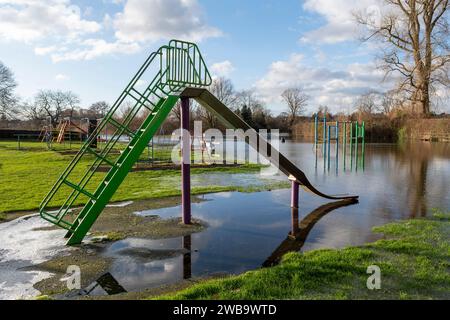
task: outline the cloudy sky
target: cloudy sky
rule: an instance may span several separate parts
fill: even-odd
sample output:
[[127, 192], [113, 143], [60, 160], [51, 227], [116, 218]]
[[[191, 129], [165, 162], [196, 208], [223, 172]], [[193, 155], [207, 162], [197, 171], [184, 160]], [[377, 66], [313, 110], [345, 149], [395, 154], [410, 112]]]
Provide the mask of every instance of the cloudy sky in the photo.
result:
[[382, 82], [383, 74], [373, 63], [376, 47], [358, 41], [359, 32], [354, 22], [352, 12], [356, 10], [374, 10], [378, 0], [245, 0], [10, 0], [0, 0], [0, 60], [14, 71], [19, 84], [18, 92], [23, 99], [30, 99], [40, 89], [57, 89], [72, 90], [80, 95], [84, 107], [98, 100], [114, 101], [148, 55], [170, 39], [175, 38], [198, 42], [213, 75], [230, 77], [238, 90], [253, 88], [275, 114], [284, 110], [279, 96], [286, 87], [297, 85], [304, 87], [312, 98], [308, 109], [311, 113], [320, 104], [328, 105], [333, 111], [350, 111], [353, 107], [353, 102], [358, 95], [373, 89], [381, 91], [392, 84]]

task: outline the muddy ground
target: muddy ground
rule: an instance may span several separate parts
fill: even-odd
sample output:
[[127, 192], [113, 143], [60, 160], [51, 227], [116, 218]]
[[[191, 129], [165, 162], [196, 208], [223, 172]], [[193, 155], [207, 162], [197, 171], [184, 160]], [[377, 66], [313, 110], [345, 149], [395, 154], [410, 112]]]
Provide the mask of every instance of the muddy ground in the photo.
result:
[[[53, 276], [34, 284], [34, 288], [40, 291], [43, 296], [58, 297], [62, 294], [67, 293], [66, 282], [60, 280], [66, 276], [67, 267], [71, 265], [78, 265], [82, 271], [81, 284], [83, 288], [94, 282], [108, 270], [113, 260], [102, 255], [105, 250], [112, 242], [130, 237], [157, 239], [179, 237], [202, 231], [207, 225], [203, 222], [195, 219], [191, 225], [182, 225], [181, 218], [163, 219], [158, 216], [141, 217], [135, 214], [136, 212], [180, 205], [180, 197], [170, 197], [164, 198], [114, 204], [107, 207], [99, 217], [82, 245], [73, 247], [70, 251], [55, 257], [50, 260], [35, 266], [27, 267], [26, 270], [33, 270], [51, 272]], [[140, 297], [147, 297], [156, 293], [177, 289], [192, 283], [190, 280], [185, 283], [170, 287], [150, 290], [138, 293], [128, 293], [117, 296], [123, 299], [132, 299]], [[173, 250], [158, 253], [154, 256], [141, 256], [146, 260], [163, 259], [183, 253]], [[7, 216], [8, 220], [23, 215], [27, 213], [12, 213]], [[192, 202], [201, 202], [199, 198], [193, 197]], [[140, 251], [129, 254], [141, 255]], [[56, 227], [48, 227], [47, 229], [53, 229]]]

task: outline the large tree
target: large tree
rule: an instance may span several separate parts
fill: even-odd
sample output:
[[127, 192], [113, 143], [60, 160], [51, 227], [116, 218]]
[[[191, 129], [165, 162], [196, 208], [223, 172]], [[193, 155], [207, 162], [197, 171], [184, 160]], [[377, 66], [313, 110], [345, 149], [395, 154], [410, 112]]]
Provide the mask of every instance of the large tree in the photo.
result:
[[80, 101], [77, 95], [70, 91], [50, 90], [41, 90], [36, 96], [33, 103], [28, 105], [26, 113], [28, 117], [34, 120], [41, 120], [48, 119], [53, 126], [56, 127], [61, 119], [66, 115], [68, 116], [72, 116], [74, 112], [78, 107]]
[[4, 119], [13, 118], [16, 116], [15, 112], [15, 108], [17, 100], [14, 94], [14, 89], [16, 88], [17, 84], [14, 79], [13, 73], [0, 61], [0, 119]]
[[399, 85], [400, 90], [409, 93], [413, 110], [418, 111], [425, 115], [430, 114], [430, 98], [436, 86], [443, 86], [448, 87], [449, 83], [450, 46], [448, 13], [449, 5], [449, 0], [384, 0], [385, 6], [378, 17], [368, 14], [357, 13], [356, 17], [359, 23], [367, 27], [369, 34], [364, 39], [374, 39], [381, 41], [384, 49], [380, 57], [388, 76], [391, 72], [401, 76], [402, 80]]
[[305, 111], [309, 98], [302, 88], [298, 87], [292, 87], [294, 88], [289, 88], [284, 91], [281, 96], [287, 105], [288, 113], [290, 117], [290, 121], [289, 125], [291, 129], [295, 123], [298, 116]]

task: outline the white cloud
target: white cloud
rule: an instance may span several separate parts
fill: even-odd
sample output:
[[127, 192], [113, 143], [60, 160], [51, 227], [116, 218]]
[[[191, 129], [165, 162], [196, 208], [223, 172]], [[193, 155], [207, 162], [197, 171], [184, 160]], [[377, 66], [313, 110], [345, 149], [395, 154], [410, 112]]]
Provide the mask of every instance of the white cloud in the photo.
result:
[[41, 56], [43, 56], [49, 54], [58, 50], [58, 47], [54, 46], [50, 46], [46, 47], [36, 47], [34, 50], [35, 54]]
[[43, 0], [39, 1], [25, 0], [0, 0], [0, 37], [4, 40], [11, 40], [30, 43], [52, 36], [67, 38], [75, 38], [84, 35], [97, 32], [101, 29], [101, 25], [96, 22], [83, 19], [79, 7], [72, 5], [70, 0]]
[[210, 68], [213, 75], [213, 77], [229, 77], [230, 75], [235, 69], [233, 65], [230, 61], [226, 60], [225, 61], [212, 64]]
[[321, 15], [325, 18], [326, 22], [325, 24], [317, 29], [307, 32], [302, 36], [301, 41], [305, 42], [336, 43], [349, 40], [355, 40], [358, 36], [358, 28], [354, 14], [356, 12], [364, 12], [373, 14], [376, 9], [381, 10], [382, 7], [381, 0], [361, 0], [357, 1], [351, 0], [306, 0], [303, 6], [304, 10]]
[[52, 61], [55, 62], [68, 61], [91, 60], [98, 57], [106, 55], [119, 54], [132, 54], [138, 52], [140, 48], [139, 44], [135, 43], [125, 43], [120, 41], [112, 42], [108, 42], [102, 39], [88, 39], [81, 42], [76, 49], [72, 50], [67, 50], [67, 48], [63, 48], [59, 49], [51, 54]]
[[221, 36], [222, 32], [218, 29], [208, 25], [205, 20], [205, 16], [202, 7], [198, 4], [197, 0], [128, 0], [124, 7], [124, 11], [116, 15], [114, 23], [116, 30], [116, 36], [119, 40], [126, 41], [152, 42], [164, 39], [164, 40], [175, 38], [192, 41], [200, 41], [207, 38]]
[[64, 74], [58, 74], [55, 76], [55, 80], [60, 81], [65, 81], [70, 79], [70, 77]]
[[332, 70], [320, 67], [312, 67], [303, 63], [303, 56], [299, 54], [293, 54], [288, 60], [273, 62], [266, 75], [255, 84], [256, 93], [272, 108], [281, 110], [283, 104], [280, 96], [285, 89], [295, 86], [303, 87], [306, 92], [311, 98], [308, 109], [311, 111], [315, 110], [320, 104], [328, 105], [333, 112], [352, 110], [357, 97], [362, 94], [372, 90], [383, 92], [393, 87], [395, 79], [392, 79], [388, 82], [383, 82], [384, 72], [376, 67], [374, 63], [361, 64], [357, 63], [351, 64], [340, 70]]
[[141, 79], [139, 79], [136, 83], [136, 87], [141, 88], [146, 88], [144, 87], [148, 86], [148, 81]]
[[93, 9], [88, 6], [82, 8], [72, 5], [71, 0], [0, 0], [0, 39], [4, 41], [18, 41], [33, 45], [35, 54], [44, 56], [49, 55], [54, 62], [73, 60], [89, 60], [102, 56], [116, 54], [132, 54], [138, 52], [143, 45], [156, 41], [177, 38], [193, 41], [200, 41], [207, 38], [221, 36], [221, 31], [207, 24], [203, 10], [196, 0], [104, 0], [104, 2], [112, 2], [121, 6], [122, 11], [112, 17], [106, 12], [101, 21], [88, 20], [83, 16], [89, 16]]

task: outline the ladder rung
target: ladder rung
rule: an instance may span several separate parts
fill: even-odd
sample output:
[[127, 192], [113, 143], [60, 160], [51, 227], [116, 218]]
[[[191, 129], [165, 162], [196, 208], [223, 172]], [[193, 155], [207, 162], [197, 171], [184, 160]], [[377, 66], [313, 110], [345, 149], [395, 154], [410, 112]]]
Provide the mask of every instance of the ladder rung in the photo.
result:
[[108, 164], [112, 167], [115, 167], [115, 164], [109, 160], [105, 157], [97, 153], [96, 151], [89, 147], [87, 147], [87, 151], [95, 156]]
[[93, 200], [97, 200], [95, 196], [92, 194], [83, 189], [77, 185], [65, 179], [63, 179], [63, 182], [70, 187], [83, 194], [87, 196]]
[[111, 118], [107, 121], [112, 124], [117, 128], [122, 130], [126, 132], [129, 136], [134, 137], [135, 135], [135, 133], [128, 128], [121, 124], [119, 122], [112, 118]]
[[142, 99], [146, 102], [150, 104], [154, 107], [156, 106], [155, 104], [146, 97], [144, 96], [139, 92], [133, 88], [130, 89], [135, 93], [139, 95], [140, 99], [136, 98], [131, 92], [128, 92], [130, 96], [136, 100], [138, 102], [142, 103], [142, 105], [146, 108], [151, 111], [152, 109], [147, 106], [141, 102], [141, 98]]

